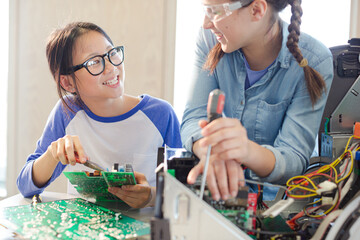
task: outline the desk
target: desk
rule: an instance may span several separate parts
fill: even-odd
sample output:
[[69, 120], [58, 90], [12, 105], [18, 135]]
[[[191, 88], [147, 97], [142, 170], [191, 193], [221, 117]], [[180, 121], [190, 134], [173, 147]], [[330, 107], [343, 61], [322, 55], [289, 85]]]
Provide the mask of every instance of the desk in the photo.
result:
[[[150, 207], [141, 209], [134, 209], [121, 202], [122, 203], [114, 202], [100, 202], [95, 204], [97, 204], [117, 212], [121, 212], [123, 214], [127, 216], [135, 219], [141, 221], [149, 223], [151, 218], [154, 213], [154, 208]], [[32, 200], [31, 198], [24, 198], [21, 194], [17, 194], [13, 196], [0, 201], [0, 208], [31, 204]], [[79, 196], [64, 193], [48, 192], [46, 191], [41, 194], [42, 202], [47, 202], [65, 199], [78, 198]], [[0, 227], [0, 236], [11, 236], [5, 239], [13, 239], [8, 231], [4, 233], [5, 229]], [[137, 239], [150, 239], [150, 235], [139, 238]]]

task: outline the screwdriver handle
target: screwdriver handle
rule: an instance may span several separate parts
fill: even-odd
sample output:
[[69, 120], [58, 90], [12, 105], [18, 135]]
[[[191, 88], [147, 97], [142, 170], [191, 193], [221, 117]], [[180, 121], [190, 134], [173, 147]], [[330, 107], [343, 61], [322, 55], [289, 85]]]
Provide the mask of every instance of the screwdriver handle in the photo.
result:
[[216, 90], [211, 91], [209, 95], [207, 107], [207, 115], [209, 123], [214, 120], [221, 117], [222, 115], [223, 110], [225, 101], [225, 96], [224, 92], [219, 89], [214, 89]]

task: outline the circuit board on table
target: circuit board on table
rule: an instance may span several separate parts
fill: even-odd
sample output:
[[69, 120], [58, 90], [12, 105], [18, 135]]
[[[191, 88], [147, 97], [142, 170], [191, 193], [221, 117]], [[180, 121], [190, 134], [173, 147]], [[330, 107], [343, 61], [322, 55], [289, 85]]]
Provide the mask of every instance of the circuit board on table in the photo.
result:
[[129, 217], [105, 208], [80, 198], [75, 199], [61, 200], [51, 202], [32, 204], [14, 207], [0, 208], [0, 224], [15, 232], [25, 239], [118, 239], [127, 239], [145, 235], [150, 233], [150, 224]]
[[131, 165], [127, 164], [124, 171], [118, 172], [119, 171], [110, 172], [106, 172], [106, 171], [94, 173], [84, 172], [64, 172], [64, 175], [68, 178], [70, 182], [82, 197], [87, 198], [93, 198], [97, 201], [122, 201], [112, 194], [108, 192], [108, 187], [120, 187], [123, 185], [135, 185], [136, 183], [135, 177]]

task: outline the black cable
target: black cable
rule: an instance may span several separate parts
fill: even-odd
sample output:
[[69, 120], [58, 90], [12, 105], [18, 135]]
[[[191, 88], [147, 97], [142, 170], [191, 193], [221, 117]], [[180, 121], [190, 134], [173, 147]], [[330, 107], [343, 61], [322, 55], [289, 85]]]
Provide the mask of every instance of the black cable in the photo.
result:
[[163, 173], [159, 173], [158, 178], [156, 193], [155, 205], [154, 214], [155, 217], [158, 218], [162, 219], [163, 217], [163, 213], [162, 209], [163, 201], [164, 181], [164, 177]]
[[288, 236], [293, 236], [302, 235], [296, 232], [280, 232], [261, 230], [255, 229], [251, 229], [239, 226], [240, 229], [245, 232], [253, 232], [263, 235], [281, 235], [285, 236], [290, 235]]

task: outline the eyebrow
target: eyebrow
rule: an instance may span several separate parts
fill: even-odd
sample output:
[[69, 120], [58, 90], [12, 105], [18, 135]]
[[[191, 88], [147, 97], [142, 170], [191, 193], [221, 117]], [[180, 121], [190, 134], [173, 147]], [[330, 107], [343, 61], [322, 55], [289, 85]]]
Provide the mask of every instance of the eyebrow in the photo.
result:
[[[105, 54], [105, 53], [92, 53], [88, 55], [83, 62], [84, 62], [93, 57]], [[109, 45], [106, 49], [106, 53], [112, 49], [115, 47], [111, 45]]]

